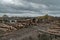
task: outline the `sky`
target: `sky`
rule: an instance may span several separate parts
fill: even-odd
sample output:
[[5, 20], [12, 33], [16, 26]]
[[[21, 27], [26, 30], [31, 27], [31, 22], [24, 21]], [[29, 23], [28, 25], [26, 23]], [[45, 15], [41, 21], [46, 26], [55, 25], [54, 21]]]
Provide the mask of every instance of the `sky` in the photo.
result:
[[55, 16], [60, 16], [60, 0], [0, 0], [0, 16], [4, 15], [13, 16], [33, 16], [31, 17], [44, 15], [47, 13], [50, 15]]

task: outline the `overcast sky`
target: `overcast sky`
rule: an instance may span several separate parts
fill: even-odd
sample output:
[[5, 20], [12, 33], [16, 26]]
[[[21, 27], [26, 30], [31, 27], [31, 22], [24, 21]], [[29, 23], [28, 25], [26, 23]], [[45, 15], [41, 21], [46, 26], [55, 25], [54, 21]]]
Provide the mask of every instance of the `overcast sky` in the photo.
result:
[[60, 0], [0, 0], [0, 15], [1, 13], [0, 17], [2, 15], [6, 15], [4, 14], [11, 16], [38, 16], [46, 14], [44, 13], [49, 13], [49, 15], [58, 16], [60, 16]]

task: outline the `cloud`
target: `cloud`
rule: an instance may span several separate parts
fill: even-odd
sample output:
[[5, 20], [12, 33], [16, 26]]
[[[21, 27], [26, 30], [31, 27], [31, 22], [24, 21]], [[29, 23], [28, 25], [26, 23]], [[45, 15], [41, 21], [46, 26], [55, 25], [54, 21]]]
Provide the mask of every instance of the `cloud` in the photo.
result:
[[33, 11], [40, 12], [40, 10], [48, 8], [47, 7], [47, 6], [43, 4], [33, 3], [34, 2], [29, 2], [22, 0], [2, 0], [0, 6], [0, 12], [4, 12], [8, 13], [12, 12], [10, 13], [19, 13], [20, 11], [24, 11], [22, 12], [27, 11]]
[[[60, 1], [59, 0], [0, 0], [0, 15], [1, 13], [7, 13], [7, 14], [9, 13], [10, 14], [13, 13], [13, 14], [29, 14], [30, 17], [30, 14], [33, 14], [31, 16], [35, 15], [35, 16], [37, 15], [39, 16], [40, 15], [46, 13], [47, 10], [49, 14], [52, 14], [52, 13], [60, 13], [59, 11], [60, 11], [60, 5], [59, 4], [60, 4]], [[36, 14], [36, 15], [35, 14]]]

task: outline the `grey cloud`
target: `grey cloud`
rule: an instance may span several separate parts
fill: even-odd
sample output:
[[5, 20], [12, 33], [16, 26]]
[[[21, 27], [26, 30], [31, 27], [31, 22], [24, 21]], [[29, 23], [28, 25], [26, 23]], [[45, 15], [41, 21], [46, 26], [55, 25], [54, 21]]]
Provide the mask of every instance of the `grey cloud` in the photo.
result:
[[56, 13], [60, 13], [60, 12], [57, 12], [60, 11], [60, 0], [8, 0], [10, 1], [6, 0], [0, 0], [0, 13], [13, 13], [18, 14], [16, 13], [21, 14], [25, 14], [23, 13], [28, 14], [26, 13], [34, 15], [34, 14], [38, 14], [41, 15], [39, 14], [45, 13], [46, 9], [48, 11], [54, 11], [52, 12], [47, 12], [51, 14], [51, 13], [55, 13], [55, 11], [57, 11]]
[[[46, 7], [46, 5], [34, 3], [33, 2], [21, 1], [21, 4], [20, 1], [18, 0], [18, 1], [18, 4], [17, 2], [12, 4], [9, 3], [7, 4], [8, 3], [4, 4], [3, 0], [1, 5], [0, 3], [0, 12], [7, 12], [11, 13], [9, 12], [14, 13], [12, 12], [17, 13], [18, 13], [22, 10], [23, 11], [27, 11], [27, 10], [31, 11], [40, 12], [40, 10], [45, 9], [44, 7]], [[16, 1], [17, 1], [17, 0], [14, 0]]]

